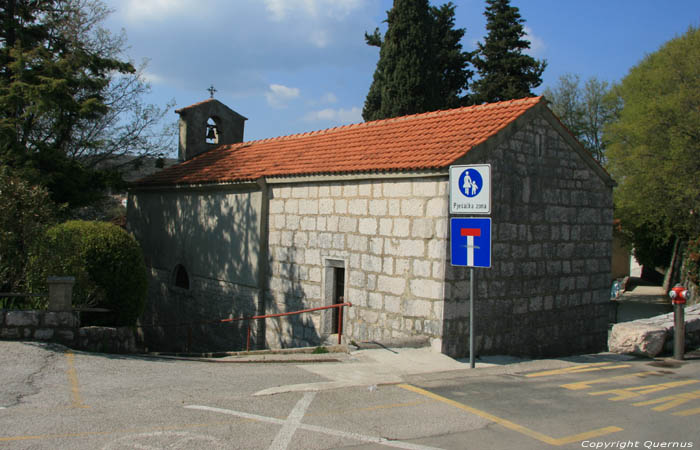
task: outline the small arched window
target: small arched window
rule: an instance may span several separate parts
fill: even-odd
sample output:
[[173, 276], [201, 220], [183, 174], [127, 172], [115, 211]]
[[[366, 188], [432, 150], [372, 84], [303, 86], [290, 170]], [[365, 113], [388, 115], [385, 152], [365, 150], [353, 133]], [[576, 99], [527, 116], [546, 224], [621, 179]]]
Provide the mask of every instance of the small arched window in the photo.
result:
[[173, 277], [174, 285], [179, 288], [185, 289], [189, 289], [190, 286], [188, 273], [183, 265], [177, 264], [174, 270]]

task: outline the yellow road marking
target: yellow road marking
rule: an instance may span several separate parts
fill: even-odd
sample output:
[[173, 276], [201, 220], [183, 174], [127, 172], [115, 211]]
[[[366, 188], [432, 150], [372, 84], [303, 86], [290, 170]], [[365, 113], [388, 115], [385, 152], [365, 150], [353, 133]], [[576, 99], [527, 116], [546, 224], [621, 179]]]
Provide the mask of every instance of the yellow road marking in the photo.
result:
[[603, 362], [601, 363], [594, 363], [564, 368], [538, 372], [525, 375], [527, 378], [555, 375], [590, 372], [594, 371], [609, 370], [631, 367], [629, 364], [625, 364], [611, 365], [611, 362]]
[[700, 390], [691, 392], [683, 393], [641, 402], [633, 403], [633, 406], [645, 406], [655, 404], [663, 403], [662, 405], [652, 408], [654, 411], [665, 411], [693, 400], [700, 399]]
[[590, 388], [592, 384], [597, 384], [615, 381], [625, 379], [637, 377], [644, 377], [652, 375], [660, 376], [663, 375], [661, 372], [655, 371], [648, 371], [646, 372], [639, 372], [631, 374], [618, 376], [594, 379], [594, 380], [571, 383], [560, 385], [560, 387], [571, 390], [581, 390]]
[[89, 408], [89, 406], [85, 405], [82, 401], [80, 393], [79, 388], [77, 373], [75, 367], [74, 361], [75, 355], [71, 351], [67, 351], [66, 355], [68, 367], [67, 366], [66, 372], [69, 382], [71, 389], [71, 407], [76, 408]]
[[674, 413], [673, 414], [673, 415], [678, 416], [687, 416], [691, 415], [700, 414], [700, 408], [693, 408], [695, 409], [690, 409], [681, 411]]
[[584, 440], [598, 437], [623, 430], [622, 428], [613, 426], [598, 429], [574, 435], [559, 438], [555, 438], [533, 430], [505, 419], [496, 416], [489, 413], [441, 396], [415, 386], [400, 383], [399, 387], [433, 399], [450, 405], [494, 422], [509, 429], [554, 446], [559, 446]]
[[664, 383], [653, 385], [640, 386], [622, 389], [615, 389], [588, 393], [590, 395], [595, 396], [609, 394], [613, 394], [617, 395], [608, 399], [612, 401], [618, 401], [636, 397], [647, 394], [661, 391], [672, 388], [696, 383], [700, 382], [700, 380], [688, 380], [683, 381]]

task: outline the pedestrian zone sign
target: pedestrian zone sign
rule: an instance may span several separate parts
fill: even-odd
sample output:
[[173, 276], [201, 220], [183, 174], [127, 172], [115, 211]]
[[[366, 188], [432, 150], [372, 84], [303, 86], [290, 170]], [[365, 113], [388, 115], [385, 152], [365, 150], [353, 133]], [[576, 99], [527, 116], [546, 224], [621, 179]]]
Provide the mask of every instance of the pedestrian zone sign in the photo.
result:
[[450, 166], [449, 172], [450, 196], [450, 214], [491, 214], [491, 167], [487, 164], [480, 165], [470, 165]]
[[451, 264], [455, 266], [478, 267], [491, 268], [491, 218], [471, 218], [453, 217], [451, 221]]

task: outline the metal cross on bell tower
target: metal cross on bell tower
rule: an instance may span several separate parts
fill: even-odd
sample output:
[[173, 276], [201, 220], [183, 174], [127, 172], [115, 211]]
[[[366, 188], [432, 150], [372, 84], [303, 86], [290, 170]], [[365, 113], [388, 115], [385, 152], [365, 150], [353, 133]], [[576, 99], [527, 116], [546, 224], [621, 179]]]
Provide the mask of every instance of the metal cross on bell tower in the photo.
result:
[[214, 93], [217, 92], [217, 91], [212, 84], [207, 90], [210, 94], [210, 98], [214, 98]]

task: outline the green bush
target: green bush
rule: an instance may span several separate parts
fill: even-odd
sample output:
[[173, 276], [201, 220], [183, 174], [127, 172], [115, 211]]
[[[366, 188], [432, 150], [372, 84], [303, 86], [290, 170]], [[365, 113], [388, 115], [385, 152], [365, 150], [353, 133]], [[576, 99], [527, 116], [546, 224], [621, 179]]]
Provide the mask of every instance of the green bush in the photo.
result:
[[146, 297], [147, 283], [146, 270], [141, 250], [134, 238], [118, 226], [105, 222], [79, 221], [70, 221], [53, 227], [46, 231], [44, 239], [36, 246], [30, 259], [29, 284], [35, 292], [41, 290], [46, 291], [46, 276], [73, 276], [77, 279], [73, 292], [73, 305], [106, 308], [112, 311], [109, 315], [103, 313], [91, 315], [93, 324], [122, 326], [133, 324], [144, 309]]
[[[31, 244], [40, 239], [48, 226], [55, 223], [57, 209], [50, 199], [49, 194], [45, 188], [32, 185], [18, 176], [8, 167], [0, 165], [0, 204], [2, 208], [0, 216], [0, 292], [26, 293], [26, 272]], [[22, 303], [32, 307], [35, 297], [28, 297], [28, 301], [15, 297], [4, 299], [0, 298], [0, 308], [10, 308]]]

